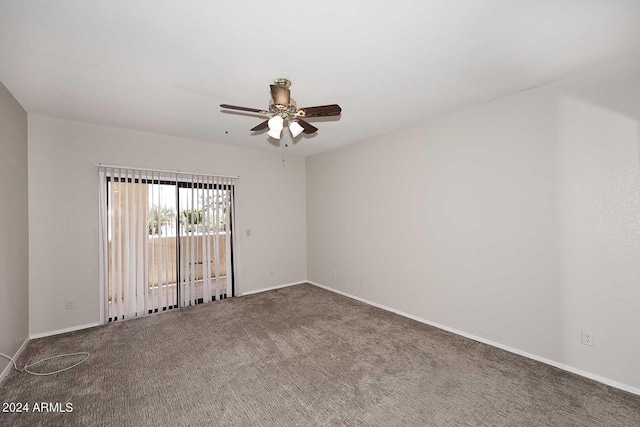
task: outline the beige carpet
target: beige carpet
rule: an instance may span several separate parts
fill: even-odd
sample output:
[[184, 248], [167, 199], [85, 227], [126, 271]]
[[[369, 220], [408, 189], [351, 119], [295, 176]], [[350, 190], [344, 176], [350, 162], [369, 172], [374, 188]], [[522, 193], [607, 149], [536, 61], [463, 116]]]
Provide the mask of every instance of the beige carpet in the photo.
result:
[[[73, 370], [50, 377], [38, 377], [12, 372], [0, 388], [0, 402], [71, 402], [74, 409], [72, 413], [46, 413], [0, 414], [1, 426], [47, 426], [242, 425], [287, 426], [291, 425], [526, 426], [640, 426], [640, 398], [563, 371], [407, 319], [307, 284], [278, 290], [32, 341], [25, 351], [18, 365], [62, 352], [90, 351], [89, 361]], [[60, 364], [52, 363], [41, 369], [54, 369]]]

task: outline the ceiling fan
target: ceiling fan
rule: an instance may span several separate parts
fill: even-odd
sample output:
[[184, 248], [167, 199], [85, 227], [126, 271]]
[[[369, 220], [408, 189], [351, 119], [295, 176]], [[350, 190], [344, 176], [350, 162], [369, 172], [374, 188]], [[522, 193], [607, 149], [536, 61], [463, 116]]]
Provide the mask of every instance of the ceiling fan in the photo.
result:
[[259, 131], [269, 127], [268, 135], [275, 139], [279, 139], [285, 123], [286, 123], [294, 138], [302, 133], [309, 134], [315, 133], [318, 129], [303, 119], [320, 117], [337, 116], [341, 114], [341, 107], [336, 104], [302, 108], [298, 109], [295, 100], [290, 97], [290, 91], [291, 81], [285, 78], [277, 78], [270, 87], [272, 99], [269, 102], [269, 110], [264, 110], [224, 104], [219, 106], [226, 109], [237, 110], [251, 112], [266, 115], [272, 115], [270, 119], [264, 121], [250, 130], [253, 131]]

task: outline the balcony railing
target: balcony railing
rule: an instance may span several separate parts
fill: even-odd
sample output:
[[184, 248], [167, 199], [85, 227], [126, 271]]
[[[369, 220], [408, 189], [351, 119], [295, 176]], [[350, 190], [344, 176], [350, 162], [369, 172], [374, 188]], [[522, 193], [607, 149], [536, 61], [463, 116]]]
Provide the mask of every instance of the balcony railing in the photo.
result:
[[[221, 294], [226, 293], [227, 257], [226, 244], [227, 234], [223, 232], [218, 234], [218, 243], [216, 251], [215, 234], [197, 233], [193, 235], [179, 237], [179, 250], [177, 252], [178, 238], [174, 236], [165, 236], [149, 235], [147, 241], [146, 260], [136, 260], [136, 262], [143, 262], [148, 265], [146, 279], [146, 291], [153, 296], [153, 309], [157, 309], [157, 292], [160, 292], [160, 305], [175, 298], [175, 289], [178, 278], [178, 269], [180, 268], [181, 282], [195, 280], [195, 292], [201, 299], [205, 273], [211, 280], [214, 288], [217, 276]], [[108, 299], [111, 307], [114, 293], [113, 284], [119, 282], [113, 278], [113, 272], [109, 271], [109, 295]], [[109, 265], [118, 265], [113, 258], [112, 245], [118, 243], [110, 240], [108, 248]], [[184, 265], [185, 254], [188, 249], [195, 255], [190, 258], [197, 260], [190, 265]], [[210, 261], [205, 260], [203, 253], [207, 245], [208, 247]], [[123, 252], [119, 261], [121, 266], [127, 265]], [[135, 264], [130, 259], [129, 266], [135, 271]], [[183, 254], [180, 258], [182, 265], [178, 264], [178, 253]], [[134, 280], [139, 280], [136, 274], [133, 274]], [[217, 258], [217, 270], [214, 262]]]

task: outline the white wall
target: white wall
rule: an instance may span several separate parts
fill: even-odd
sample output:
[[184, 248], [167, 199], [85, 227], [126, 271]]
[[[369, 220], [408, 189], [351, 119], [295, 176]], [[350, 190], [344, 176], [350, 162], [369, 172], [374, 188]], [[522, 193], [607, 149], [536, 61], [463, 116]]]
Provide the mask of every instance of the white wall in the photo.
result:
[[[0, 352], [12, 357], [29, 335], [28, 324], [29, 313], [28, 300], [28, 240], [27, 151], [27, 114], [2, 83], [0, 83]], [[10, 362], [0, 357], [0, 374]]]
[[[640, 126], [640, 64], [619, 62], [483, 105], [437, 117], [419, 125], [307, 159], [308, 279], [430, 321], [633, 387], [640, 387]], [[581, 345], [582, 329], [593, 331], [595, 347]]]
[[[306, 276], [305, 160], [289, 156], [284, 167], [280, 155], [260, 151], [101, 126], [29, 114], [29, 145], [30, 305], [30, 331], [32, 335], [99, 322], [98, 203], [97, 195], [98, 185], [96, 163], [110, 164], [241, 176], [237, 191], [239, 253], [241, 265], [241, 292], [304, 280]], [[65, 301], [75, 299], [75, 310], [66, 310]], [[246, 228], [251, 230], [251, 237], [245, 237]], [[256, 140], [256, 144], [268, 144], [266, 140]], [[274, 277], [269, 276], [269, 270], [274, 270]]]

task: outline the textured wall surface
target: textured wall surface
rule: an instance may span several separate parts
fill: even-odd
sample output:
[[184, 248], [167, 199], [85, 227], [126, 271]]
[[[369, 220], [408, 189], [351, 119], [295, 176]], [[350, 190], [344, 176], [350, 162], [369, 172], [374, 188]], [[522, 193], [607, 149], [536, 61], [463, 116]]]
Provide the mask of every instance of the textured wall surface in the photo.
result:
[[[27, 184], [27, 114], [1, 82], [0, 85], [0, 305], [0, 352], [13, 356], [28, 336], [28, 207]], [[0, 374], [8, 363], [6, 359], [0, 357]]]
[[[306, 274], [305, 159], [288, 156], [284, 167], [281, 155], [259, 151], [89, 124], [30, 114], [29, 124], [30, 278], [30, 323], [31, 335], [98, 322], [100, 305], [98, 241], [98, 175], [94, 164], [99, 163], [240, 176], [236, 198], [238, 217], [237, 232], [240, 261], [240, 292], [305, 280]], [[75, 310], [65, 310], [66, 299], [75, 299]], [[251, 230], [250, 237], [245, 236], [247, 228]]]
[[[476, 107], [437, 117], [420, 125], [307, 159], [308, 278], [313, 281], [443, 325], [634, 387], [640, 387], [640, 333], [640, 147], [640, 64], [629, 61], [613, 63], [554, 83]], [[593, 332], [595, 346], [581, 345], [582, 330]]]

